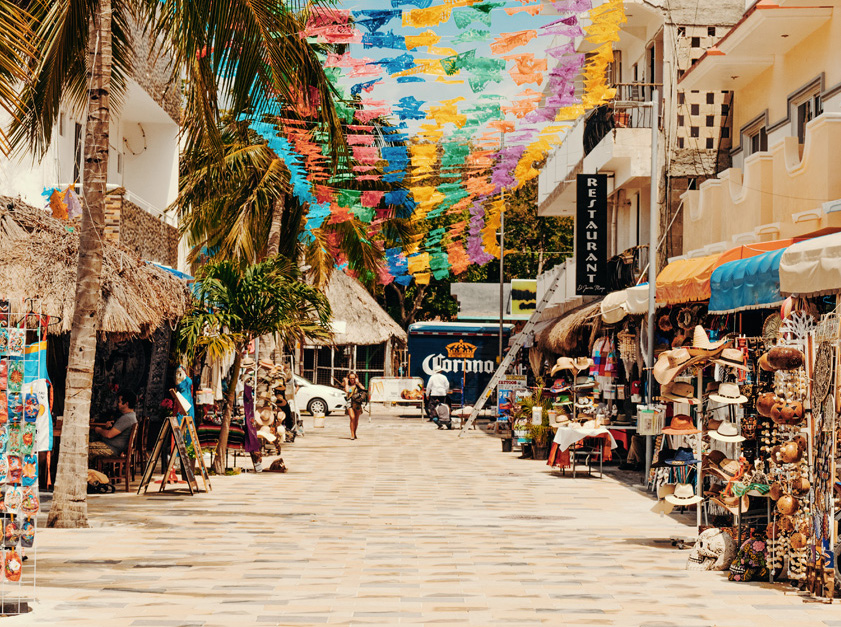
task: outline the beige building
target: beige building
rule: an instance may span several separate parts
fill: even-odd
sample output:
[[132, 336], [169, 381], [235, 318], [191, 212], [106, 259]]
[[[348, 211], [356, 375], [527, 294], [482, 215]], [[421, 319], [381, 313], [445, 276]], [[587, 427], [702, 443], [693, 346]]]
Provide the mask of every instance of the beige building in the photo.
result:
[[[610, 250], [612, 256], [649, 242], [649, 208], [651, 193], [652, 110], [650, 104], [655, 89], [659, 93], [658, 162], [665, 165], [657, 174], [656, 196], [660, 209], [656, 231], [663, 232], [670, 225], [658, 266], [663, 267], [666, 257], [682, 253], [684, 232], [681, 207], [683, 193], [729, 165], [731, 108], [729, 90], [719, 88], [687, 90], [678, 85], [678, 79], [743, 15], [743, 0], [715, 0], [701, 3], [687, 0], [625, 1], [627, 23], [623, 25], [609, 78], [618, 91], [614, 101], [577, 119], [564, 144], [550, 156], [539, 180], [538, 213], [543, 216], [575, 216], [576, 203], [576, 174], [608, 173]], [[639, 270], [647, 263], [647, 248], [642, 248], [638, 261]], [[592, 45], [582, 40], [577, 50], [587, 53]]]
[[697, 61], [677, 85], [682, 92], [733, 92], [731, 167], [720, 169], [718, 175], [683, 195], [683, 254], [690, 258], [717, 253], [739, 245], [783, 239], [814, 232], [827, 227], [841, 227], [841, 62], [841, 12], [839, 0], [816, 3], [799, 0], [763, 0], [748, 7], [740, 21]]

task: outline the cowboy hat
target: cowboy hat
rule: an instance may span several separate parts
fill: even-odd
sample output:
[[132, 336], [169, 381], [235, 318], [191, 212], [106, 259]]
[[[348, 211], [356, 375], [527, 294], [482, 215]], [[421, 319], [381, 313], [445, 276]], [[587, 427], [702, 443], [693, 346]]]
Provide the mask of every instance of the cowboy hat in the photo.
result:
[[258, 418], [263, 425], [269, 425], [273, 423], [274, 417], [270, 408], [263, 408], [256, 414]]
[[719, 364], [723, 366], [747, 371], [748, 369], [745, 363], [745, 355], [741, 350], [733, 348], [725, 348], [717, 358], [713, 359], [713, 363]]
[[712, 439], [727, 442], [741, 442], [746, 439], [741, 435], [737, 426], [730, 422], [724, 421], [719, 425], [715, 431], [710, 431], [709, 434]]
[[705, 359], [705, 356], [699, 356], [693, 357], [687, 348], [677, 348], [679, 349], [668, 350], [661, 353], [652, 370], [655, 379], [662, 385], [669, 383], [681, 372], [690, 366]]
[[694, 387], [692, 384], [683, 382], [673, 382], [663, 386], [660, 395], [661, 399], [693, 405], [699, 404], [698, 399], [694, 397]]
[[674, 505], [683, 506], [700, 503], [703, 499], [702, 497], [695, 494], [695, 488], [690, 484], [680, 483], [675, 486], [674, 493], [665, 496], [665, 500]]
[[694, 330], [693, 335], [693, 350], [699, 351], [713, 352], [725, 346], [730, 343], [730, 340], [724, 339], [713, 342], [710, 340], [708, 334], [701, 325], [697, 325]]
[[718, 391], [709, 395], [709, 399], [723, 404], [741, 404], [747, 402], [747, 397], [741, 394], [738, 384], [723, 382], [719, 386]]
[[685, 447], [679, 447], [677, 450], [673, 459], [667, 459], [666, 462], [669, 466], [686, 466], [701, 463], [701, 460], [695, 459], [692, 449]]
[[664, 468], [668, 466], [665, 460], [673, 459], [676, 453], [674, 449], [669, 448], [665, 448], [660, 450], [658, 454], [657, 461], [651, 464], [651, 468]]
[[749, 509], [750, 503], [749, 495], [745, 494], [741, 497], [735, 496], [728, 496], [720, 494], [716, 497], [713, 497], [711, 500], [718, 505], [726, 509], [735, 515], [741, 511], [743, 513]]
[[738, 460], [730, 459], [725, 457], [716, 463], [710, 460], [707, 469], [710, 473], [715, 475], [727, 481], [734, 479], [739, 473], [741, 469], [741, 464]]
[[700, 433], [693, 423], [690, 417], [686, 415], [679, 414], [672, 417], [670, 425], [663, 428], [662, 432], [666, 434], [677, 435], [686, 435]]
[[565, 370], [570, 370], [575, 371], [579, 370], [575, 365], [575, 363], [572, 358], [568, 357], [559, 357], [556, 362], [553, 366], [550, 372], [550, 376], [555, 376], [559, 372]]
[[259, 437], [262, 437], [270, 443], [274, 443], [278, 438], [272, 432], [268, 426], [264, 426], [255, 434]]

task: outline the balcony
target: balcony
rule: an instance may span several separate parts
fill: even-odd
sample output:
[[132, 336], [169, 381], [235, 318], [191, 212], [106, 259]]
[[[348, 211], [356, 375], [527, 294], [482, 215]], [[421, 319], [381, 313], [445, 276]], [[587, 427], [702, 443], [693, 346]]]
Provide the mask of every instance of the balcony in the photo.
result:
[[745, 160], [744, 169], [731, 168], [704, 182], [697, 191], [684, 193], [684, 252], [691, 255], [716, 248], [795, 237], [830, 227], [841, 227], [841, 212], [837, 200], [841, 198], [841, 161], [837, 157], [837, 146], [841, 145], [841, 113], [827, 112], [808, 123], [805, 145], [800, 147], [797, 137], [784, 137], [770, 146], [768, 151], [754, 154]]
[[659, 84], [648, 83], [616, 84], [617, 98], [608, 104], [592, 111], [577, 121], [564, 144], [549, 158], [539, 180], [538, 211], [540, 216], [571, 216], [575, 215], [576, 191], [576, 175], [580, 173], [613, 173], [608, 183], [609, 194], [626, 185], [643, 185], [650, 175], [652, 112], [649, 102], [655, 89], [662, 88]]

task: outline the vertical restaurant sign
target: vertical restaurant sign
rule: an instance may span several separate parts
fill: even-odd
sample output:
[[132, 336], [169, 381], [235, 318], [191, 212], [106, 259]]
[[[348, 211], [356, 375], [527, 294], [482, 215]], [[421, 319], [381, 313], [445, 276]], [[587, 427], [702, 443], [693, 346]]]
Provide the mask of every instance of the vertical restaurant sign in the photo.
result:
[[608, 257], [607, 244], [607, 174], [578, 174], [577, 179], [576, 246], [576, 295], [589, 295], [602, 296], [608, 293], [607, 261]]

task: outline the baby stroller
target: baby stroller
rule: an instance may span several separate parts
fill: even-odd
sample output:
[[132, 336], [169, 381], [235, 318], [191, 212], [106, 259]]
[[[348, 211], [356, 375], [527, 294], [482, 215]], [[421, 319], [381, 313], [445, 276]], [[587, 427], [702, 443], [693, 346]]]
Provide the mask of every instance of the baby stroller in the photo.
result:
[[438, 401], [437, 399], [433, 399], [429, 405], [429, 410], [433, 420], [437, 425], [439, 429], [446, 428], [451, 430], [453, 425], [450, 413], [450, 408], [447, 403]]

